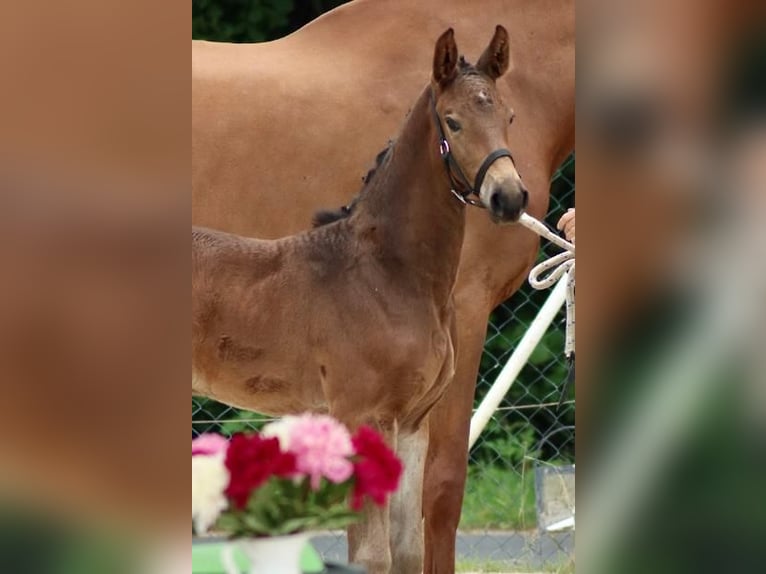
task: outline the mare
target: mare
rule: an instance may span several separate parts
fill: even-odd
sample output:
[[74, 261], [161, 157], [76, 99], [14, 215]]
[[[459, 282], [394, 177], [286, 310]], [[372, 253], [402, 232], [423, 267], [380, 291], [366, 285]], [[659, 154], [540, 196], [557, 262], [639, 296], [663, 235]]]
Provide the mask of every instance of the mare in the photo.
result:
[[[510, 30], [511, 68], [497, 83], [497, 89], [518, 115], [509, 138], [517, 166], [529, 191], [528, 213], [540, 219], [547, 214], [550, 177], [574, 147], [575, 51], [575, 9], [572, 0], [418, 0], [356, 0], [323, 15], [291, 35], [273, 42], [244, 44], [192, 41], [192, 195], [193, 223], [249, 236], [279, 238], [308, 228], [313, 213], [321, 207], [346, 204], [358, 189], [370, 159], [395, 132], [430, 68], [433, 40], [448, 26], [454, 27], [466, 54], [480, 54], [485, 32], [499, 22]], [[467, 468], [468, 434], [477, 374], [490, 312], [519, 288], [536, 257], [539, 241], [536, 235], [518, 225], [493, 226], [479, 210], [469, 210], [455, 293], [458, 356], [454, 381], [429, 416], [431, 432], [424, 489], [425, 573], [453, 574], [456, 538]]]
[[399, 453], [405, 467], [404, 480], [393, 500], [381, 509], [368, 504], [361, 523], [349, 529], [350, 558], [374, 574], [419, 574], [423, 568], [420, 545], [410, 543], [422, 523], [423, 472], [428, 445], [427, 415], [445, 391], [454, 374], [456, 338], [453, 292], [462, 248], [468, 195], [475, 194], [496, 221], [517, 221], [529, 198], [507, 148], [511, 114], [494, 83], [509, 67], [509, 42], [506, 30], [499, 25], [475, 67], [459, 58], [452, 28], [442, 34], [435, 45], [431, 81], [417, 99], [396, 140], [388, 148], [351, 209], [335, 221], [306, 232], [276, 240], [253, 239], [200, 227], [192, 227], [192, 392], [240, 407], [278, 416], [305, 411], [328, 412], [353, 429], [366, 423], [381, 431]]

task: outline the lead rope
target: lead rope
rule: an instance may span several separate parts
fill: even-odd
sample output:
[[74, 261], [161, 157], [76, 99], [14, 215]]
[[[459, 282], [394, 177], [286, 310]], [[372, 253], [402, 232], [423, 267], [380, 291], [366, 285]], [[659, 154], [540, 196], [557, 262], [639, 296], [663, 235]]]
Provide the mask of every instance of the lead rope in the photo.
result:
[[569, 385], [574, 380], [575, 372], [575, 245], [554, 233], [543, 223], [526, 213], [522, 213], [519, 220], [520, 224], [565, 250], [563, 252], [549, 258], [532, 268], [527, 279], [534, 289], [539, 290], [550, 288], [566, 274], [566, 292], [565, 296], [566, 318], [565, 341], [565, 354], [569, 368], [569, 373], [563, 387], [558, 407], [562, 407]]

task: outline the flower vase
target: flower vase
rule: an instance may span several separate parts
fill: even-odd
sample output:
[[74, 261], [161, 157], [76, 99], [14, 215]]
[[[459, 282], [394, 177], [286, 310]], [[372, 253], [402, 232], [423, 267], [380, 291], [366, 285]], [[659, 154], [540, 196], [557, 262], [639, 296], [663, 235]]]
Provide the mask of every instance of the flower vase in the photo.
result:
[[234, 549], [238, 547], [247, 558], [249, 563], [249, 569], [245, 574], [301, 574], [301, 560], [302, 550], [311, 537], [311, 533], [297, 533], [291, 535], [257, 538], [238, 539], [224, 546], [222, 550], [222, 560], [226, 574], [244, 574], [239, 568], [234, 558]]

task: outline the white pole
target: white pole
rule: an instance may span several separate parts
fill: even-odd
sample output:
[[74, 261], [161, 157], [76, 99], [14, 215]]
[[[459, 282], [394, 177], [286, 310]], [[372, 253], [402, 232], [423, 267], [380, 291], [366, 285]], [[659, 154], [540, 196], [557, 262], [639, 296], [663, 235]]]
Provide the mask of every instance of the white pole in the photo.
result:
[[567, 276], [560, 279], [528, 329], [477, 410], [472, 417], [470, 425], [469, 446], [470, 450], [512, 385], [515, 380], [544, 335], [556, 315], [565, 301]]

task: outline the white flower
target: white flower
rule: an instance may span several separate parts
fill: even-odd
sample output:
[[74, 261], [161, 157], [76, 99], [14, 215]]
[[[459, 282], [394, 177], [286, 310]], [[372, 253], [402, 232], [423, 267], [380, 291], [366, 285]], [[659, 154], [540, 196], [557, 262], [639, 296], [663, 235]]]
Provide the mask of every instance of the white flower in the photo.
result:
[[224, 491], [229, 482], [229, 473], [224, 464], [224, 453], [212, 455], [199, 455], [192, 457], [192, 517], [196, 532], [203, 535], [215, 522], [220, 514], [227, 506], [227, 502]]
[[298, 418], [297, 416], [288, 415], [279, 420], [270, 423], [264, 426], [261, 431], [261, 435], [264, 437], [277, 437], [282, 451], [290, 451], [290, 435], [292, 426], [294, 425]]

